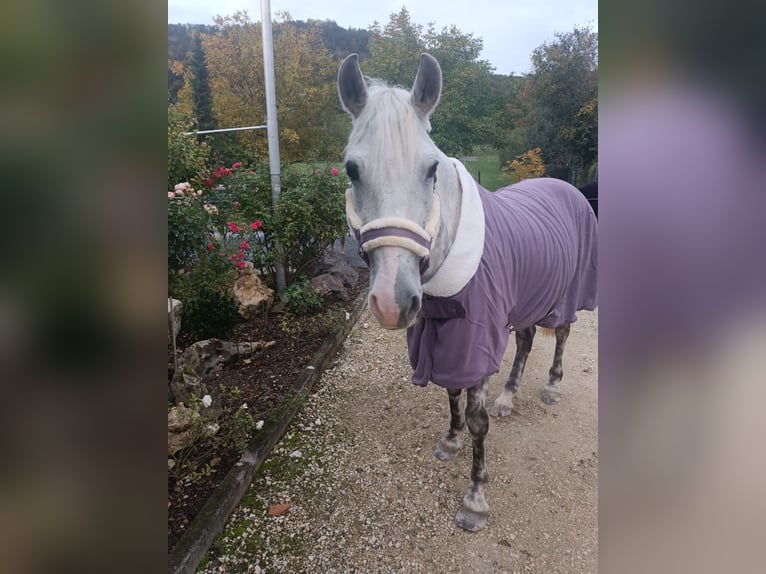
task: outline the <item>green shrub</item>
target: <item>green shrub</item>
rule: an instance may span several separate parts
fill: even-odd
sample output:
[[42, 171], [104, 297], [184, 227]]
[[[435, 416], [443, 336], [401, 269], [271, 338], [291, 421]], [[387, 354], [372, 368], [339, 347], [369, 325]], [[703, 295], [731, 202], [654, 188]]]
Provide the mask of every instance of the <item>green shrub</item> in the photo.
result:
[[302, 277], [301, 279], [293, 283], [284, 290], [280, 295], [280, 300], [284, 303], [288, 311], [297, 315], [305, 315], [317, 312], [323, 308], [324, 302], [322, 297], [310, 289], [308, 279]]
[[[253, 241], [253, 265], [273, 288], [275, 283], [276, 243], [282, 242], [287, 284], [292, 283], [305, 272], [306, 268], [319, 258], [327, 247], [338, 237], [346, 233], [345, 202], [344, 192], [348, 184], [347, 176], [331, 166], [320, 168], [297, 164], [283, 166], [281, 176], [281, 197], [278, 212], [272, 214], [272, 197], [270, 175], [267, 165], [227, 170], [217, 168], [208, 179], [210, 190], [204, 193], [205, 201], [216, 206], [222, 217], [239, 223], [239, 227], [245, 227], [254, 221], [262, 220], [263, 228], [256, 245]], [[217, 183], [222, 183], [226, 189], [216, 189]]]
[[276, 236], [282, 243], [285, 253], [285, 263], [288, 284], [304, 274], [307, 267], [317, 260], [334, 240], [346, 233], [345, 198], [344, 192], [348, 184], [348, 178], [329, 166], [324, 169], [291, 168], [287, 170], [282, 180], [283, 189], [278, 211], [272, 228], [277, 231]]
[[168, 129], [167, 133], [168, 141], [168, 191], [173, 190], [175, 185], [182, 182], [190, 182], [197, 190], [200, 183], [200, 173], [204, 169], [209, 157], [210, 152], [209, 147], [198, 142], [197, 136], [184, 134], [192, 130], [195, 122], [192, 118], [187, 118], [180, 114], [171, 106], [168, 110]]
[[170, 107], [168, 111], [168, 214], [168, 273], [169, 283], [173, 283], [179, 271], [188, 268], [193, 265], [198, 254], [198, 247], [204, 244], [209, 223], [209, 215], [202, 208], [198, 193], [203, 186], [202, 175], [210, 152], [206, 146], [199, 144], [196, 137], [184, 134], [193, 128], [193, 120], [183, 116]]
[[172, 275], [182, 269], [190, 267], [198, 257], [198, 251], [206, 242], [211, 217], [205, 211], [195, 195], [190, 197], [176, 198], [168, 201], [168, 270]]
[[195, 296], [184, 302], [185, 307], [184, 322], [195, 335], [200, 339], [218, 338], [223, 339], [229, 339], [239, 318], [237, 306], [232, 296], [204, 285]]

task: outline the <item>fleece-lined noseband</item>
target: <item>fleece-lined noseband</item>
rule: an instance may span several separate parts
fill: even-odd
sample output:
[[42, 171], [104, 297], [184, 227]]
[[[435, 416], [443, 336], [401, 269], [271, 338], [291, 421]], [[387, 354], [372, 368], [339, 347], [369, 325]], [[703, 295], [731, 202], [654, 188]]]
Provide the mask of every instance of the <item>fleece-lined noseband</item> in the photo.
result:
[[428, 268], [431, 243], [440, 221], [439, 197], [433, 192], [431, 210], [424, 228], [407, 219], [396, 217], [382, 217], [364, 224], [353, 206], [353, 199], [352, 188], [348, 188], [346, 192], [346, 213], [349, 227], [353, 232], [359, 244], [359, 254], [364, 261], [369, 264], [368, 257], [368, 252], [376, 248], [384, 246], [402, 247], [411, 251], [420, 258], [420, 272], [421, 276]]

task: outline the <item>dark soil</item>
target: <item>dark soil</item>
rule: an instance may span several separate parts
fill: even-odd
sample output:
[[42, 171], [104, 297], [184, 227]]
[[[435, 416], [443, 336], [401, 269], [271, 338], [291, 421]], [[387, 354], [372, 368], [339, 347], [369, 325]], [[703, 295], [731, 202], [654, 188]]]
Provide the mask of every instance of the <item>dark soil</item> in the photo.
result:
[[[349, 301], [328, 301], [323, 310], [316, 314], [307, 316], [296, 316], [284, 313], [268, 313], [238, 325], [231, 341], [275, 341], [275, 345], [269, 348], [260, 356], [251, 360], [235, 360], [205, 381], [208, 387], [219, 392], [223, 413], [219, 421], [222, 431], [226, 428], [227, 420], [244, 402], [255, 422], [264, 419], [269, 410], [276, 406], [299, 374], [308, 364], [328, 335], [332, 333], [345, 318], [345, 311], [350, 312], [360, 294], [368, 288], [368, 269], [358, 267], [359, 279], [355, 287], [349, 290]], [[172, 548], [204, 504], [218, 483], [239, 459], [240, 453], [233, 446], [224, 447], [211, 441], [202, 441], [176, 455], [177, 465], [168, 472], [168, 547]], [[179, 356], [196, 338], [182, 330], [177, 339], [177, 352]], [[180, 470], [182, 460], [194, 460], [197, 473], [191, 480], [186, 472]], [[169, 380], [173, 372], [172, 350], [169, 348]]]

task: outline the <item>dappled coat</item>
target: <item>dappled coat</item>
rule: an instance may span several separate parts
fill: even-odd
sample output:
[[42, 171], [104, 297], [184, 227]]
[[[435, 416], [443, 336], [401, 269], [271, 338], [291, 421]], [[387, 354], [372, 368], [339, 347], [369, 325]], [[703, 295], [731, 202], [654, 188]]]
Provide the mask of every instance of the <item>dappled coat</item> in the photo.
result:
[[[573, 186], [561, 180], [548, 178], [526, 180], [494, 192], [487, 191], [470, 178], [462, 165], [455, 161], [463, 189], [463, 210], [455, 241], [472, 241], [471, 234], [460, 233], [467, 217], [484, 218], [484, 239], [473, 250], [477, 263], [471, 264], [471, 254], [461, 258], [475, 272], [441, 289], [433, 287], [447, 278], [436, 276], [425, 285], [421, 311], [416, 323], [407, 330], [409, 356], [413, 371], [412, 383], [424, 386], [430, 381], [445, 388], [468, 388], [487, 376], [497, 373], [509, 339], [509, 332], [534, 325], [551, 328], [576, 321], [576, 310], [594, 310], [597, 304], [597, 238], [596, 217], [583, 195]], [[465, 204], [473, 193], [474, 209]]]

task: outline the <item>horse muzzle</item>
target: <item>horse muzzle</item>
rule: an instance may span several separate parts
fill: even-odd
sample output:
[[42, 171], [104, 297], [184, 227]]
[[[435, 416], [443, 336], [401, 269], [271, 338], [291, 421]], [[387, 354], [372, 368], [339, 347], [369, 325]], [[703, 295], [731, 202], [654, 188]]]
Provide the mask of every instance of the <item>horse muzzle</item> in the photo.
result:
[[360, 257], [369, 265], [371, 272], [371, 287], [368, 300], [371, 311], [383, 328], [398, 329], [409, 327], [414, 322], [421, 307], [422, 289], [420, 279], [428, 268], [431, 245], [440, 221], [440, 204], [438, 194], [433, 193], [431, 208], [424, 228], [409, 219], [395, 216], [383, 217], [364, 223], [354, 207], [352, 189], [346, 191], [346, 212], [349, 228], [358, 240]]
[[416, 319], [421, 307], [422, 291], [416, 258], [409, 253], [390, 247], [381, 247], [370, 254], [371, 286], [368, 301], [370, 310], [382, 327], [388, 329], [400, 329], [409, 327]]

